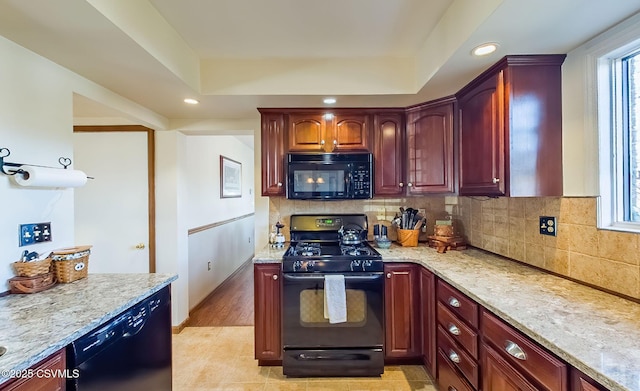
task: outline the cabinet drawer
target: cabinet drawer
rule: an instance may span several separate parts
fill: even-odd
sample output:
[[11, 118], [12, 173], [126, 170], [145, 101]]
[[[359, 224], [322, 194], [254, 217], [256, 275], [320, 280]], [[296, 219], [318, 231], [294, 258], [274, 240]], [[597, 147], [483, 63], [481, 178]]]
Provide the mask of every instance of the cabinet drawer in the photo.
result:
[[478, 334], [447, 309], [443, 303], [438, 302], [437, 307], [437, 314], [438, 322], [446, 333], [469, 353], [474, 359], [478, 359]]
[[567, 390], [567, 366], [528, 338], [487, 311], [482, 310], [482, 336], [495, 347], [509, 363], [538, 382], [548, 390]]
[[475, 360], [457, 345], [452, 339], [448, 337], [446, 331], [439, 326], [438, 329], [438, 348], [448, 360], [449, 364], [457, 368], [471, 384], [476, 389], [478, 388], [479, 378], [479, 367]]
[[474, 391], [472, 387], [457, 373], [453, 366], [451, 366], [446, 356], [440, 351], [438, 351], [437, 367], [438, 375], [438, 389], [444, 391]]
[[464, 295], [456, 289], [452, 287], [448, 284], [438, 279], [437, 292], [437, 296], [439, 301], [446, 305], [447, 308], [470, 325], [477, 329], [478, 327], [478, 304]]

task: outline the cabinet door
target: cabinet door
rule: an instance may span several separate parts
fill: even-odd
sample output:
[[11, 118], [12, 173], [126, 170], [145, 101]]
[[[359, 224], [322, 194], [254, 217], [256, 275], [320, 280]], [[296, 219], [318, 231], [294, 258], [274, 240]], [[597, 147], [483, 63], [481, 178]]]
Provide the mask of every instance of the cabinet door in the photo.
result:
[[325, 149], [328, 151], [369, 151], [370, 147], [370, 131], [369, 116], [365, 114], [356, 114], [358, 113], [348, 114], [338, 113], [330, 120], [327, 119], [327, 136], [325, 140]]
[[[66, 379], [61, 376], [34, 376], [30, 378], [21, 378], [10, 382], [5, 385], [0, 386], [0, 391], [64, 391], [66, 388]], [[64, 348], [36, 365], [32, 367], [34, 374], [38, 371], [42, 372], [46, 371], [52, 375], [55, 371], [64, 371], [66, 368], [66, 356]]]
[[503, 72], [501, 71], [459, 97], [460, 142], [460, 182], [459, 195], [505, 195], [506, 181], [505, 175], [504, 114]]
[[571, 368], [571, 375], [570, 373], [571, 381], [570, 391], [605, 391], [607, 390], [592, 379], [575, 368]]
[[385, 287], [385, 356], [389, 358], [399, 358], [420, 357], [421, 347], [419, 321], [419, 301], [417, 296], [419, 284], [418, 273], [414, 264], [389, 264], [384, 267], [386, 276]]
[[255, 327], [255, 358], [259, 360], [282, 360], [281, 323], [281, 268], [280, 264], [254, 264], [254, 293]]
[[407, 117], [407, 151], [408, 157], [407, 178], [408, 194], [413, 195], [436, 193], [450, 193], [454, 192], [453, 106], [453, 101], [428, 107], [409, 113]]
[[326, 127], [324, 115], [320, 113], [297, 113], [293, 114], [289, 114], [288, 151], [323, 151], [325, 146]]
[[262, 114], [262, 121], [261, 140], [262, 162], [262, 196], [280, 196], [285, 194], [284, 182], [284, 168], [285, 164], [284, 159], [284, 138], [285, 126], [283, 114]]
[[422, 352], [423, 360], [428, 371], [431, 375], [435, 375], [436, 371], [436, 324], [435, 297], [436, 293], [435, 288], [435, 275], [425, 268], [420, 268], [420, 293], [422, 322]]
[[526, 379], [516, 370], [500, 357], [500, 355], [491, 348], [483, 344], [482, 350], [483, 390], [518, 391], [535, 391], [539, 389]]
[[375, 175], [374, 186], [374, 195], [402, 195], [404, 191], [404, 161], [403, 114], [376, 114], [374, 117], [374, 171]]

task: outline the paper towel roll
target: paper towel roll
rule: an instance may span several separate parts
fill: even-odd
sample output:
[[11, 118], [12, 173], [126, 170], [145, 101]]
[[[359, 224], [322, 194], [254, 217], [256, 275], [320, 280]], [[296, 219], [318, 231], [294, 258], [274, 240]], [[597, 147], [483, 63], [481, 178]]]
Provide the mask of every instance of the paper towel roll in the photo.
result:
[[28, 187], [79, 187], [85, 185], [87, 181], [87, 175], [83, 172], [79, 170], [64, 169], [44, 167], [24, 165], [17, 169], [24, 171], [13, 176], [17, 185]]

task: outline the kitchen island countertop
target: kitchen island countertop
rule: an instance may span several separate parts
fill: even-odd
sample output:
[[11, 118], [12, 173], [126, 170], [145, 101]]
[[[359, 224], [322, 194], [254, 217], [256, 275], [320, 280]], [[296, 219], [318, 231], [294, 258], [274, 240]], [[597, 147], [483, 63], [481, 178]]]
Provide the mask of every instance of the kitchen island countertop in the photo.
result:
[[11, 374], [29, 368], [115, 316], [171, 283], [178, 276], [170, 274], [90, 274], [86, 277], [71, 283], [59, 284], [48, 290], [34, 294], [13, 294], [0, 298], [0, 346], [6, 347], [7, 352], [0, 357], [0, 384], [8, 381]]
[[[402, 247], [395, 244], [389, 249], [378, 249], [385, 262], [410, 262], [420, 264], [564, 360], [611, 390], [616, 391], [640, 391], [640, 304], [571, 281], [481, 250], [471, 248], [463, 251], [451, 251], [441, 254], [421, 243], [418, 247]], [[284, 249], [272, 249], [267, 247], [255, 254], [254, 263], [269, 263], [280, 262]]]

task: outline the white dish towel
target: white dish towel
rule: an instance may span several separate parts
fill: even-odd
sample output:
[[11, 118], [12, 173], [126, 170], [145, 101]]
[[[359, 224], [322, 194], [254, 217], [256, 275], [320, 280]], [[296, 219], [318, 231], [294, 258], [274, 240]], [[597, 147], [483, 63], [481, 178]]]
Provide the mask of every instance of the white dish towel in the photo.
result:
[[344, 275], [325, 275], [324, 292], [324, 315], [325, 319], [329, 319], [329, 323], [333, 324], [347, 322], [346, 292]]

